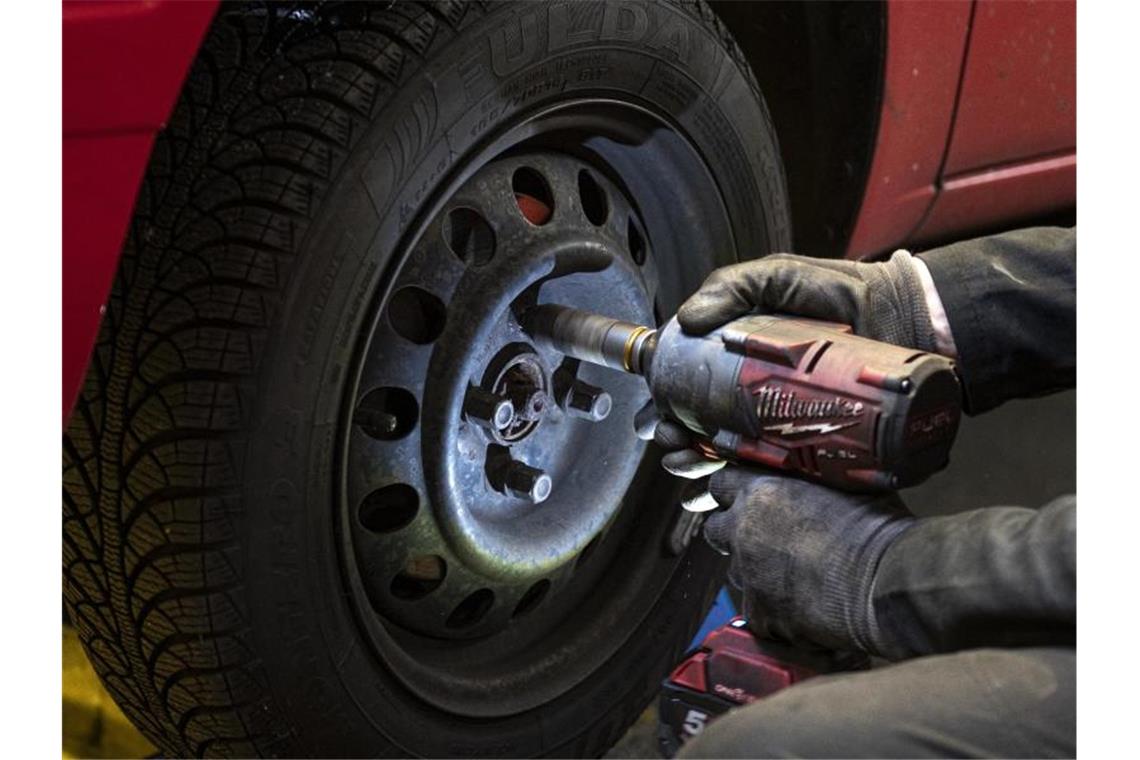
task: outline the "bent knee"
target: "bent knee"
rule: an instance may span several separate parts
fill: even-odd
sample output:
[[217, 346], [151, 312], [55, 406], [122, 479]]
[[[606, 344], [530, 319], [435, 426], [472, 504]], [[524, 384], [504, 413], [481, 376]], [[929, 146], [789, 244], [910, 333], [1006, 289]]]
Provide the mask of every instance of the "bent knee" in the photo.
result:
[[747, 758], [834, 756], [855, 756], [850, 749], [847, 732], [839, 729], [832, 712], [830, 722], [826, 718], [823, 705], [810, 703], [804, 704], [797, 700], [780, 700], [770, 699], [732, 710], [708, 726], [703, 732], [686, 743], [680, 752], [680, 757]]

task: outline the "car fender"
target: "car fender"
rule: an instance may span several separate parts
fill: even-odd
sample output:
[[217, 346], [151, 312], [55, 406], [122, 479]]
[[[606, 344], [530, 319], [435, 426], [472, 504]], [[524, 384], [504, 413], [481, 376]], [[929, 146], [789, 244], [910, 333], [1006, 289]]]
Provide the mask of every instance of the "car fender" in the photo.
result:
[[120, 257], [120, 251], [155, 138], [171, 113], [184, 80], [219, 3], [214, 0], [198, 2], [85, 2], [71, 0], [63, 2], [63, 252], [62, 303], [63, 416], [65, 423], [79, 391]]

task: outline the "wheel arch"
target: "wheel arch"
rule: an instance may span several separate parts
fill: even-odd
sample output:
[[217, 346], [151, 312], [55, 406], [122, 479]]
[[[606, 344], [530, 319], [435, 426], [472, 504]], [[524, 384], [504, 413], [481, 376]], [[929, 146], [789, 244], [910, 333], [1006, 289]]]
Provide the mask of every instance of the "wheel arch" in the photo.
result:
[[815, 3], [781, 2], [746, 3], [716, 0], [709, 3], [731, 33], [752, 67], [774, 121], [787, 176], [796, 252], [835, 258], [843, 255], [857, 219], [877, 140], [883, 88], [883, 68], [886, 55], [887, 9], [885, 3]]

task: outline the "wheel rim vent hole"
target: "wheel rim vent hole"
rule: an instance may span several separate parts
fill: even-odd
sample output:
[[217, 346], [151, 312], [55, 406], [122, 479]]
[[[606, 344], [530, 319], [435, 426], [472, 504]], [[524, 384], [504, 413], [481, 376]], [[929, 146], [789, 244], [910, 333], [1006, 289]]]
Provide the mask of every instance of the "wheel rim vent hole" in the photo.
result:
[[461, 207], [452, 210], [445, 219], [443, 232], [446, 243], [455, 256], [468, 264], [481, 265], [485, 264], [493, 258], [496, 248], [496, 239], [494, 231], [485, 219], [475, 210], [465, 207]]
[[388, 309], [389, 321], [395, 331], [403, 338], [417, 344], [424, 345], [433, 342], [442, 332], [446, 323], [446, 307], [440, 299], [427, 291], [410, 285], [399, 290], [391, 298]]
[[403, 600], [415, 600], [423, 598], [439, 587], [446, 576], [447, 568], [444, 559], [437, 555], [421, 555], [409, 559], [404, 569], [394, 577], [390, 585], [390, 590], [393, 596]]
[[530, 587], [520, 599], [512, 613], [512, 617], [518, 617], [526, 614], [534, 610], [543, 600], [547, 594], [551, 585], [550, 581], [546, 579], [542, 579]]
[[601, 226], [607, 221], [609, 210], [607, 197], [605, 192], [595, 179], [591, 173], [583, 169], [578, 172], [578, 189], [583, 211], [588, 221], [595, 226]]
[[538, 171], [530, 167], [524, 166], [517, 169], [512, 176], [512, 188], [519, 211], [528, 222], [537, 226], [545, 225], [552, 216], [555, 208], [553, 194], [547, 181]]
[[627, 227], [627, 243], [630, 254], [633, 259], [639, 266], [644, 264], [646, 259], [646, 247], [644, 237], [632, 217], [628, 220]]
[[418, 404], [414, 396], [406, 389], [395, 387], [382, 387], [371, 391], [362, 399], [357, 408], [354, 420], [366, 435], [379, 440], [394, 440], [404, 437], [415, 427], [418, 417]]
[[482, 588], [469, 595], [455, 607], [445, 623], [447, 628], [456, 629], [468, 628], [480, 622], [490, 610], [494, 602], [494, 594], [490, 589]]
[[415, 517], [419, 508], [419, 497], [415, 489], [406, 484], [398, 483], [385, 486], [372, 492], [362, 501], [359, 510], [359, 518], [361, 523], [367, 530], [378, 533], [389, 533], [407, 526]]

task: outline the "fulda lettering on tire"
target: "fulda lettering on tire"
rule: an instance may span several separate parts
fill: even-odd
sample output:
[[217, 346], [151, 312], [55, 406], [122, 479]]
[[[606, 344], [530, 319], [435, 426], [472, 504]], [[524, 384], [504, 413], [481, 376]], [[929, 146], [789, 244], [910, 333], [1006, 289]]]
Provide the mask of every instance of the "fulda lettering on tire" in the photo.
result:
[[628, 432], [645, 393], [637, 379], [578, 364], [533, 345], [517, 321], [531, 303], [560, 302], [640, 322], [666, 318], [714, 266], [789, 246], [786, 196], [773, 129], [751, 74], [717, 18], [703, 4], [607, 3], [223, 5], [168, 127], [156, 145], [86, 385], [63, 444], [65, 602], [99, 674], [124, 711], [166, 755], [598, 755], [634, 720], [687, 644], [720, 580], [721, 560], [699, 541], [676, 552], [677, 493], [648, 451]]

